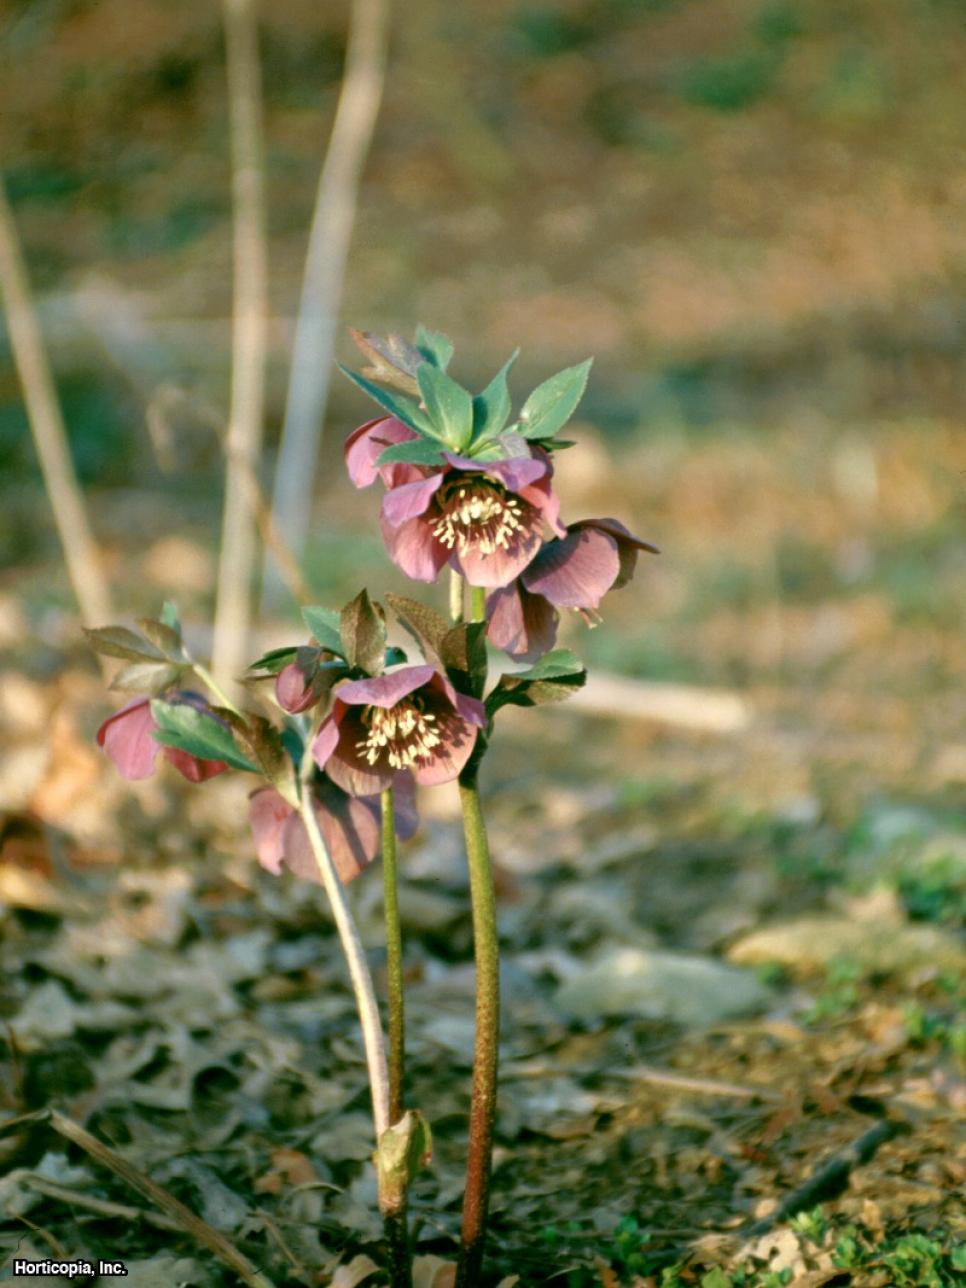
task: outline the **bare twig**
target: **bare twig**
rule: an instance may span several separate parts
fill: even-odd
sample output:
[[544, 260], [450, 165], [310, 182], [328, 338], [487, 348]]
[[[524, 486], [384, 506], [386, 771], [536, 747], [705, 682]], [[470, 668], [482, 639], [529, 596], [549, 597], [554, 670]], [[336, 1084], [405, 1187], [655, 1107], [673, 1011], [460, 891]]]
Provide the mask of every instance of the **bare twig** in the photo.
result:
[[[340, 294], [355, 215], [359, 183], [382, 96], [389, 22], [389, 0], [353, 0], [345, 71], [328, 149], [319, 180], [308, 246], [273, 497], [273, 514], [277, 527], [297, 557], [302, 556], [309, 525], [313, 484], [327, 398]], [[264, 586], [267, 598], [277, 594], [277, 581], [270, 561], [266, 561]]]
[[256, 471], [262, 442], [267, 331], [267, 258], [263, 185], [261, 85], [254, 0], [223, 0], [232, 151], [234, 224], [234, 295], [231, 394], [228, 439], [229, 444], [213, 643], [213, 669], [220, 682], [229, 686], [244, 665], [251, 610], [251, 586], [257, 548], [247, 471]]
[[55, 1110], [49, 1110], [50, 1125], [62, 1136], [77, 1145], [98, 1162], [113, 1171], [134, 1189], [159, 1208], [180, 1228], [224, 1262], [251, 1288], [273, 1288], [270, 1280], [255, 1268], [248, 1258], [219, 1232], [192, 1212], [181, 1202], [146, 1175], [75, 1122]]
[[112, 616], [110, 597], [70, 454], [66, 429], [31, 296], [26, 269], [13, 216], [0, 177], [0, 290], [6, 311], [13, 355], [21, 384], [30, 425], [64, 555], [66, 567], [83, 620], [88, 627], [104, 626]]

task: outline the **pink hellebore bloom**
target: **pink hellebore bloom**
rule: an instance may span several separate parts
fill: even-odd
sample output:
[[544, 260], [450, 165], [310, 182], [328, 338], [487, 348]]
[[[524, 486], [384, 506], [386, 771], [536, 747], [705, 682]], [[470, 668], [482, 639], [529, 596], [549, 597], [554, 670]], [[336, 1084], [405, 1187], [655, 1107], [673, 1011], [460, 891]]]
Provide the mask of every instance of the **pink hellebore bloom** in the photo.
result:
[[343, 789], [355, 796], [375, 795], [391, 785], [398, 771], [409, 770], [418, 784], [433, 785], [456, 779], [472, 753], [478, 730], [487, 724], [482, 702], [458, 693], [447, 678], [429, 665], [407, 666], [380, 676], [347, 682], [335, 687], [332, 711], [324, 721], [311, 747], [315, 762]]
[[278, 674], [275, 681], [275, 694], [277, 702], [289, 714], [298, 714], [307, 710], [318, 702], [321, 694], [318, 688], [306, 674], [296, 661], [285, 666]]
[[523, 571], [540, 549], [545, 522], [563, 538], [567, 532], [559, 523], [559, 502], [551, 487], [552, 462], [545, 450], [528, 444], [529, 454], [488, 463], [446, 452], [444, 466], [377, 465], [378, 456], [388, 444], [413, 440], [417, 435], [392, 417], [361, 425], [347, 440], [346, 459], [350, 477], [357, 487], [365, 487], [380, 476], [387, 489], [382, 506], [382, 532], [390, 556], [411, 579], [432, 582], [447, 564], [473, 585], [492, 588], [506, 586]]
[[[315, 810], [324, 841], [341, 880], [346, 883], [359, 875], [378, 855], [381, 843], [381, 822], [380, 803], [377, 797], [353, 798], [324, 776], [315, 786]], [[278, 876], [284, 864], [295, 876], [319, 882], [320, 876], [302, 819], [274, 788], [266, 787], [253, 792], [249, 799], [249, 819], [260, 865]], [[396, 830], [401, 839], [408, 839], [415, 831], [418, 823], [413, 782], [408, 774], [398, 774], [393, 782]]]
[[558, 621], [558, 608], [576, 609], [592, 620], [606, 592], [626, 585], [633, 577], [639, 550], [658, 553], [656, 547], [634, 536], [615, 518], [580, 521], [569, 526], [565, 536], [546, 543], [515, 584], [498, 590], [487, 599], [488, 639], [516, 659], [533, 660], [554, 646]]
[[[103, 723], [97, 733], [97, 741], [115, 763], [122, 776], [131, 781], [145, 779], [153, 773], [159, 751], [189, 781], [197, 783], [215, 776], [228, 768], [226, 762], [199, 758], [177, 748], [164, 745], [154, 739], [153, 732], [158, 727], [150, 708], [150, 699], [145, 697], [127, 704]], [[209, 710], [208, 704], [195, 694], [181, 691], [166, 695], [165, 701], [190, 705], [200, 710]]]

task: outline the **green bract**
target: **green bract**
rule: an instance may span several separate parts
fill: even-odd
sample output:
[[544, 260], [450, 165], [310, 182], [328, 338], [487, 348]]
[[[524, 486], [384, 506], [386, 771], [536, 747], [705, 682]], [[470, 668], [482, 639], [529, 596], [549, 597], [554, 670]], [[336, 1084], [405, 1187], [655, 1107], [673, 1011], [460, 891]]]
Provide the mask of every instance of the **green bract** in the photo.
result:
[[[415, 346], [395, 334], [384, 337], [353, 331], [352, 336], [369, 363], [364, 374], [343, 366], [340, 370], [383, 408], [419, 436], [414, 440], [388, 446], [379, 457], [379, 465], [401, 463], [429, 467], [444, 465], [444, 449], [485, 462], [529, 454], [528, 439], [549, 451], [571, 445], [554, 439], [577, 408], [587, 383], [591, 359], [557, 373], [537, 387], [527, 398], [516, 422], [511, 422], [512, 406], [507, 376], [520, 351], [516, 350], [484, 389], [474, 396], [446, 372], [454, 349], [446, 336], [418, 327]], [[419, 393], [420, 402], [383, 387], [387, 385]]]

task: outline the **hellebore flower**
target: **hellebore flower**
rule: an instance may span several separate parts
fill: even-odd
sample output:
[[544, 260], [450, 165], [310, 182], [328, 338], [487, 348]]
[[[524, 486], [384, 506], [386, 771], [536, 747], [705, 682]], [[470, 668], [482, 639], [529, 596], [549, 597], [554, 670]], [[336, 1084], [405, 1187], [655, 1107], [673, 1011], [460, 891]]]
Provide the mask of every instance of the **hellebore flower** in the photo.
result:
[[[381, 815], [379, 797], [355, 798], [343, 791], [323, 775], [313, 787], [315, 811], [323, 837], [340, 878], [345, 884], [358, 876], [379, 854], [381, 843]], [[319, 882], [320, 877], [303, 822], [297, 811], [272, 787], [257, 789], [249, 798], [249, 820], [260, 865], [275, 875], [279, 875], [284, 864], [295, 876]], [[412, 836], [418, 824], [413, 781], [409, 775], [400, 773], [393, 779], [395, 824], [398, 836], [404, 840]]]
[[[200, 758], [182, 750], [159, 743], [152, 735], [158, 726], [151, 711], [150, 698], [144, 697], [129, 703], [105, 721], [98, 730], [96, 739], [114, 762], [122, 776], [131, 781], [145, 779], [153, 773], [159, 751], [189, 781], [198, 783], [215, 776], [228, 768], [226, 762]], [[165, 695], [168, 702], [193, 706], [199, 710], [209, 711], [208, 704], [196, 694], [184, 690]]]
[[529, 563], [540, 548], [545, 522], [563, 538], [567, 531], [559, 524], [559, 502], [551, 487], [552, 463], [546, 451], [527, 443], [529, 454], [488, 462], [444, 452], [445, 463], [438, 466], [378, 465], [378, 457], [387, 445], [411, 440], [417, 435], [392, 417], [365, 423], [350, 436], [345, 447], [349, 476], [358, 488], [368, 486], [380, 476], [387, 489], [382, 506], [382, 532], [390, 557], [412, 579], [433, 582], [447, 564], [466, 578], [469, 584], [493, 588], [508, 585]]
[[313, 759], [340, 787], [355, 796], [375, 795], [390, 785], [400, 770], [410, 770], [417, 784], [434, 785], [456, 779], [472, 753], [478, 730], [487, 723], [482, 702], [458, 693], [446, 677], [429, 665], [407, 666], [380, 676], [343, 683], [334, 690], [332, 710], [321, 726], [312, 744]]
[[634, 536], [616, 519], [583, 520], [568, 526], [565, 536], [547, 542], [513, 585], [498, 589], [487, 600], [488, 639], [512, 657], [531, 661], [554, 646], [560, 608], [572, 608], [592, 622], [604, 594], [627, 584], [633, 576], [639, 550], [658, 553], [656, 547]]

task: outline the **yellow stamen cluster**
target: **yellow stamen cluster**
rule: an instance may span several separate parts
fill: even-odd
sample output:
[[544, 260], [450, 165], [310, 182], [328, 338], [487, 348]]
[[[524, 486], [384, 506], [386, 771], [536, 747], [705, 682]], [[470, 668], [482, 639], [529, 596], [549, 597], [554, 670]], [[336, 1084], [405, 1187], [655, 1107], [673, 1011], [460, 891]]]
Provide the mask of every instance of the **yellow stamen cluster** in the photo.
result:
[[391, 768], [398, 770], [410, 767], [418, 761], [426, 761], [442, 741], [435, 716], [423, 709], [419, 699], [404, 699], [389, 709], [370, 706], [364, 707], [361, 718], [368, 731], [368, 737], [356, 743], [356, 748], [371, 766], [385, 755]]
[[434, 535], [445, 546], [462, 554], [472, 545], [478, 547], [482, 555], [490, 555], [500, 548], [507, 549], [515, 535], [522, 530], [521, 503], [518, 498], [507, 494], [495, 485], [486, 481], [459, 483], [441, 502], [442, 513], [432, 529]]

